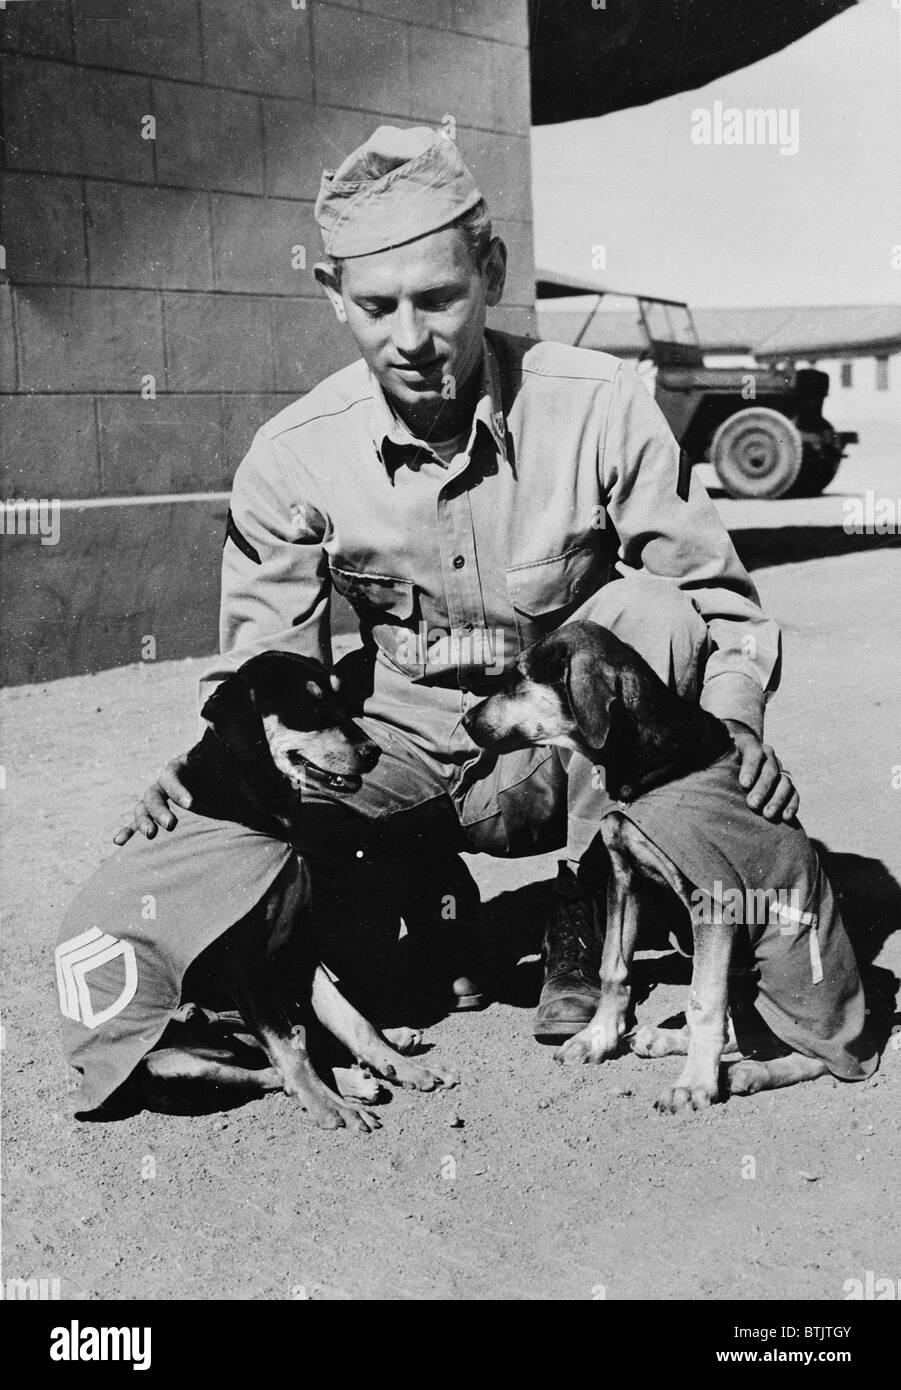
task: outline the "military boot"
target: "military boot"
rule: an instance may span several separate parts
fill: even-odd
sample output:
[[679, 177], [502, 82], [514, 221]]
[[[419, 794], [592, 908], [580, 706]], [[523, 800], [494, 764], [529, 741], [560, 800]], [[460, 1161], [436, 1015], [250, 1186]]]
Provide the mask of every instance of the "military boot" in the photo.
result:
[[533, 1033], [538, 1039], [557, 1040], [569, 1038], [582, 1029], [594, 1015], [600, 998], [599, 976], [605, 919], [599, 916], [598, 895], [586, 893], [568, 864], [560, 860], [542, 951], [544, 982], [533, 1024]]

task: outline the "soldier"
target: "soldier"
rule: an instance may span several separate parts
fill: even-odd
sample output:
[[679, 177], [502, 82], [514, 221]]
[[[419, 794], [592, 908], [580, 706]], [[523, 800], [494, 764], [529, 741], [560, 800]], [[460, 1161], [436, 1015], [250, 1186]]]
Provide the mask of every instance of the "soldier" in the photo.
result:
[[[205, 690], [249, 657], [273, 647], [330, 660], [329, 597], [332, 588], [349, 600], [359, 619], [364, 648], [341, 667], [360, 722], [383, 753], [358, 793], [343, 803], [416, 859], [418, 909], [404, 912], [419, 961], [447, 986], [450, 1006], [477, 1007], [487, 996], [467, 951], [467, 930], [478, 900], [459, 850], [513, 856], [566, 848], [544, 941], [545, 982], [534, 1027], [537, 1037], [565, 1038], [585, 1026], [597, 1007], [600, 922], [594, 916], [604, 868], [588, 851], [596, 834], [604, 789], [584, 756], [552, 746], [492, 755], [476, 749], [459, 722], [524, 646], [569, 619], [590, 617], [632, 644], [662, 677], [725, 721], [739, 751], [748, 804], [768, 818], [792, 820], [799, 797], [774, 752], [762, 741], [765, 700], [778, 683], [781, 641], [701, 484], [691, 475], [660, 412], [632, 370], [609, 355], [485, 330], [486, 312], [502, 300], [507, 250], [493, 233], [487, 207], [453, 142], [427, 129], [381, 127], [336, 170], [324, 172], [315, 211], [326, 253], [315, 274], [360, 351], [360, 360], [328, 378], [261, 428], [235, 476], [222, 570], [221, 657], [203, 679]], [[169, 803], [189, 805], [175, 759], [146, 794], [119, 840], [177, 824]], [[438, 902], [456, 901], [455, 933], [437, 930]], [[320, 790], [324, 826], [339, 793]]]

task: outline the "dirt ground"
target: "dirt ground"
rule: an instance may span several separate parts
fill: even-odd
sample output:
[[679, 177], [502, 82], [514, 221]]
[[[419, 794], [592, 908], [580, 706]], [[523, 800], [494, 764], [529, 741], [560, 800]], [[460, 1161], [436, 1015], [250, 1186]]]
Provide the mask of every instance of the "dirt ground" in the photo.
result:
[[[4, 1106], [5, 1276], [60, 1278], [62, 1298], [468, 1300], [842, 1298], [845, 1280], [901, 1276], [897, 1214], [901, 1111], [901, 1052], [888, 1041], [876, 1077], [853, 1087], [829, 1080], [722, 1105], [703, 1115], [659, 1119], [651, 1105], [675, 1063], [623, 1057], [596, 1069], [560, 1069], [530, 1035], [530, 1013], [539, 985], [534, 957], [554, 858], [473, 863], [502, 952], [516, 946], [504, 999], [484, 1012], [443, 1020], [426, 1038], [463, 1076], [458, 1090], [428, 1095], [400, 1092], [382, 1110], [384, 1129], [367, 1139], [313, 1130], [283, 1095], [213, 1115], [174, 1117], [145, 1113], [114, 1124], [78, 1124], [68, 1116], [72, 1083], [59, 1051], [52, 953], [59, 920], [75, 888], [110, 849], [110, 837], [159, 763], [194, 740], [193, 688], [200, 661], [127, 668], [6, 692], [3, 697]], [[901, 969], [901, 791], [892, 788], [892, 768], [901, 763], [898, 657], [901, 550], [841, 532], [841, 489], [856, 491], [851, 468], [831, 496], [810, 504], [725, 504], [723, 510], [759, 583], [765, 607], [784, 625], [786, 648], [783, 688], [771, 707], [767, 732], [801, 784], [805, 826], [830, 849], [833, 874], [867, 978], [876, 1025], [884, 1041], [899, 1024], [896, 995]], [[638, 1021], [659, 1022], [682, 1007], [685, 977], [680, 962], [646, 960], [638, 976]]]

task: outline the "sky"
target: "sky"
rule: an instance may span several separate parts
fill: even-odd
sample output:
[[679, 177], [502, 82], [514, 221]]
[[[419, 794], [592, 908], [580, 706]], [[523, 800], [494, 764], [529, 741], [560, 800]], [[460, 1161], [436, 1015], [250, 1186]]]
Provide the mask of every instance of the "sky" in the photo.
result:
[[[696, 306], [901, 303], [901, 264], [892, 268], [893, 248], [901, 245], [901, 0], [865, 0], [776, 55], [694, 91], [595, 119], [532, 129], [536, 265], [622, 289], [684, 299]], [[702, 122], [691, 113], [703, 108], [712, 113], [717, 100], [726, 108], [782, 108], [789, 138], [792, 109], [797, 111], [798, 150], [782, 155], [778, 145], [697, 144], [691, 138]], [[594, 247], [602, 247], [607, 268], [593, 267]]]

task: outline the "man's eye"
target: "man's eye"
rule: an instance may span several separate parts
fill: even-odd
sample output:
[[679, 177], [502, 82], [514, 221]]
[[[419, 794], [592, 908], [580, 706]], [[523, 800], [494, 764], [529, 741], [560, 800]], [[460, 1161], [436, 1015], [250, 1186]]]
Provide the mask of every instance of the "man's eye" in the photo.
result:
[[377, 319], [383, 316], [387, 311], [384, 307], [376, 305], [363, 305], [359, 306], [366, 317], [370, 319]]

